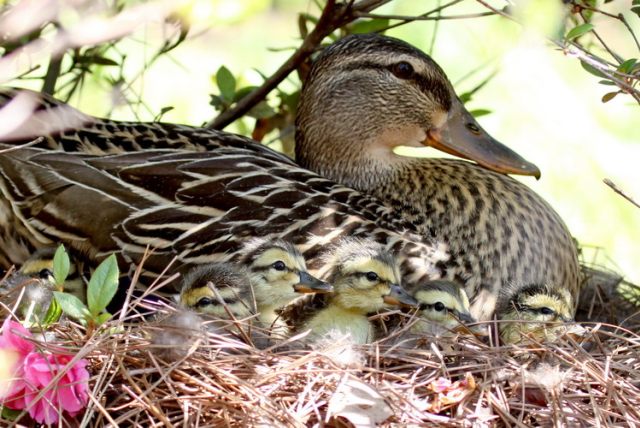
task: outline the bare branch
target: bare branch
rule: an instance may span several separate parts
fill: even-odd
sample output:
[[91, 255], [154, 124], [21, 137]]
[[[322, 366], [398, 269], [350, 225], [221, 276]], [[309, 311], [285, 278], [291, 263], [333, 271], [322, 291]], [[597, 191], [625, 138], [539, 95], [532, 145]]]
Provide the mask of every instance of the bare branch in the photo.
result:
[[640, 208], [640, 204], [635, 201], [632, 197], [628, 195], [614, 183], [609, 179], [605, 178], [603, 181], [606, 185], [610, 187], [614, 192], [620, 195], [637, 207]]

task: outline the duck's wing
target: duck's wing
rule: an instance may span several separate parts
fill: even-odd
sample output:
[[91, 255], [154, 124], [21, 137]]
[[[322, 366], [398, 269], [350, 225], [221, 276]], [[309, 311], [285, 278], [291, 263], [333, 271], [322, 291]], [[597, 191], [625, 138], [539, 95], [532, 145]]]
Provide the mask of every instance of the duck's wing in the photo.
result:
[[235, 145], [221, 147], [213, 153], [178, 150], [151, 150], [104, 156], [51, 151], [30, 147], [0, 153], [0, 187], [12, 210], [13, 221], [19, 236], [28, 235], [35, 247], [62, 242], [95, 264], [111, 252], [118, 253], [123, 261], [139, 264], [148, 246], [154, 253], [144, 265], [148, 272], [158, 274], [176, 257], [177, 267], [233, 259], [245, 240], [255, 236], [287, 239], [300, 246], [315, 273], [322, 267], [318, 256], [324, 247], [345, 236], [373, 237], [406, 261], [406, 269], [419, 277], [433, 273], [433, 245], [408, 231], [403, 220], [373, 198], [327, 180], [275, 155], [256, 157], [251, 142], [248, 149]]
[[[183, 125], [158, 122], [134, 122], [116, 121], [89, 116], [66, 104], [48, 95], [24, 89], [0, 88], [0, 120], [11, 121], [14, 126], [0, 126], [0, 142], [9, 145], [29, 144], [31, 147], [89, 154], [112, 154], [149, 150], [178, 149], [198, 152], [236, 149], [285, 164], [296, 165], [290, 158], [250, 139], [242, 136], [216, 130]], [[135, 162], [137, 158], [133, 157], [126, 160]], [[125, 159], [116, 159], [118, 164]]]

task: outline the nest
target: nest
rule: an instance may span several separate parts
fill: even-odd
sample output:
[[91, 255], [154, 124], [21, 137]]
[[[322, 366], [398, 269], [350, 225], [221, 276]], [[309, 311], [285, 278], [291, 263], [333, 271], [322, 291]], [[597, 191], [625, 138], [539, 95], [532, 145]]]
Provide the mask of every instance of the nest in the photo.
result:
[[[252, 345], [264, 337], [261, 332], [251, 330], [245, 320], [207, 322], [193, 315], [182, 315], [167, 305], [157, 304], [152, 308], [143, 300], [132, 302], [127, 313], [118, 316], [88, 338], [83, 328], [69, 321], [63, 321], [51, 327], [60, 342], [89, 360], [91, 397], [87, 410], [81, 418], [62, 421], [62, 426], [157, 426], [389, 426], [423, 425], [460, 426], [602, 425], [631, 426], [640, 424], [640, 336], [622, 328], [600, 324], [586, 325], [588, 333], [578, 341], [568, 338], [554, 343], [523, 346], [502, 346], [481, 341], [473, 337], [429, 338], [404, 342], [397, 336], [366, 346], [355, 346], [346, 339], [330, 337], [325, 343], [310, 347], [304, 345], [301, 336], [271, 345], [263, 341], [264, 350]], [[22, 415], [18, 423], [28, 422], [28, 416]]]

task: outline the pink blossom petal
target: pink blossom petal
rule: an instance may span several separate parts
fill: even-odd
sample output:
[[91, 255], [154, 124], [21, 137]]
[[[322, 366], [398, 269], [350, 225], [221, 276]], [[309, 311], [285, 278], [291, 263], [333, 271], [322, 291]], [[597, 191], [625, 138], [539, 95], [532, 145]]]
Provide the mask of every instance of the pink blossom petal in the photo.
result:
[[2, 334], [0, 337], [0, 348], [9, 349], [13, 349], [17, 351], [21, 354], [25, 355], [34, 350], [34, 345], [29, 340], [24, 339], [32, 337], [31, 333], [19, 323], [8, 318], [3, 322], [2, 329]]

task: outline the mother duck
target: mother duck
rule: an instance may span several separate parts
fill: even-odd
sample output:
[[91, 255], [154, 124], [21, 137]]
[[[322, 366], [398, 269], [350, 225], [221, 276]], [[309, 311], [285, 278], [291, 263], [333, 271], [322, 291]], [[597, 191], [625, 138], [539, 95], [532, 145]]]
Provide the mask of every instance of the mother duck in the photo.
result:
[[[37, 247], [48, 241], [63, 241], [93, 263], [109, 251], [119, 251], [127, 261], [139, 261], [147, 244], [158, 249], [146, 268], [158, 273], [174, 255], [185, 266], [233, 256], [248, 236], [278, 236], [298, 243], [312, 263], [322, 247], [345, 235], [372, 237], [399, 252], [409, 284], [429, 277], [460, 280], [471, 297], [475, 317], [489, 319], [505, 284], [514, 289], [542, 283], [565, 289], [575, 298], [579, 283], [576, 251], [565, 225], [549, 205], [527, 187], [501, 173], [539, 174], [537, 169], [484, 132], [459, 101], [442, 70], [425, 54], [401, 41], [377, 35], [357, 35], [336, 42], [319, 57], [305, 85], [297, 121], [297, 158], [302, 166], [320, 173], [321, 177], [297, 166], [285, 157], [242, 137], [216, 131], [161, 123], [127, 123], [91, 118], [46, 97], [41, 100], [36, 113], [54, 112], [45, 120], [32, 119], [1, 140], [13, 144], [45, 136], [36, 146], [0, 155], [0, 171], [5, 202], [5, 241], [15, 240]], [[475, 161], [484, 166], [456, 160], [407, 158], [395, 155], [392, 148], [402, 145], [414, 146], [426, 144]], [[46, 130], [57, 114], [55, 122], [74, 125], [61, 132]], [[8, 104], [15, 94], [7, 91], [3, 103]], [[52, 153], [49, 149], [90, 153]], [[98, 158], [94, 153], [122, 153]], [[343, 187], [325, 177], [359, 190]]]

